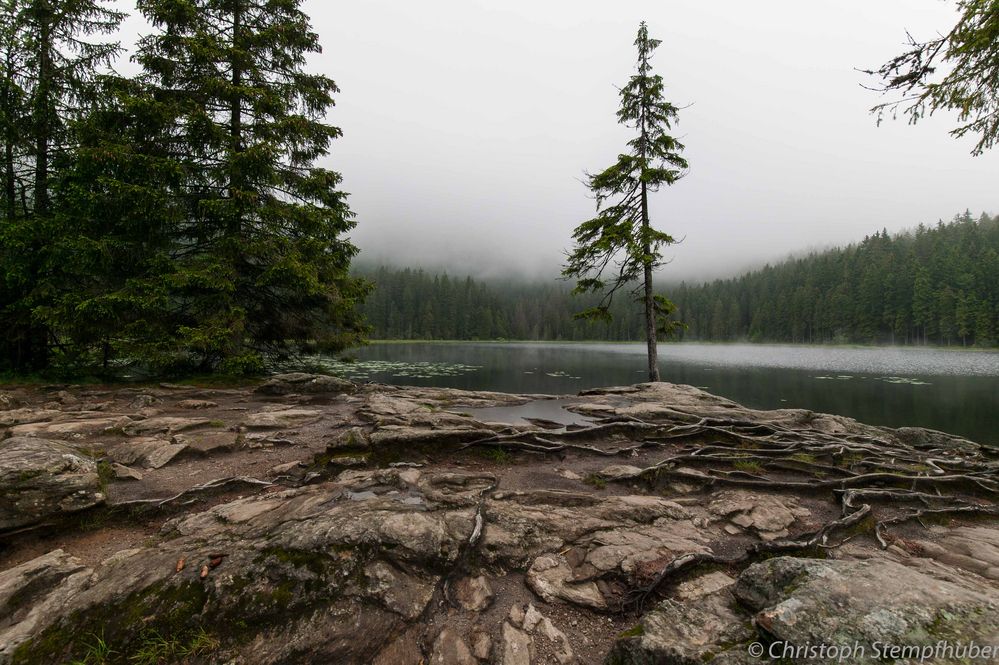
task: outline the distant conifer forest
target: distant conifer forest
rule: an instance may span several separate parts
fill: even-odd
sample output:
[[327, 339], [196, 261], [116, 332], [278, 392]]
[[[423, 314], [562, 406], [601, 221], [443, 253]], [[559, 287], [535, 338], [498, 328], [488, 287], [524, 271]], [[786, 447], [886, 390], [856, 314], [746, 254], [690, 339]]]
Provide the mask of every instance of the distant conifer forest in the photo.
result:
[[[931, 345], [993, 347], [999, 343], [999, 218], [965, 212], [952, 221], [893, 235], [881, 230], [855, 244], [796, 257], [731, 278], [700, 284], [682, 283], [664, 287], [665, 293], [677, 306], [676, 318], [686, 325], [676, 337], [685, 341]], [[612, 304], [613, 321], [609, 324], [574, 319], [574, 314], [592, 305], [591, 297], [572, 295], [570, 285], [560, 280], [525, 282], [477, 279], [409, 268], [383, 267], [362, 272], [376, 287], [362, 308], [378, 339], [621, 341], [643, 340], [642, 309], [623, 291]]]

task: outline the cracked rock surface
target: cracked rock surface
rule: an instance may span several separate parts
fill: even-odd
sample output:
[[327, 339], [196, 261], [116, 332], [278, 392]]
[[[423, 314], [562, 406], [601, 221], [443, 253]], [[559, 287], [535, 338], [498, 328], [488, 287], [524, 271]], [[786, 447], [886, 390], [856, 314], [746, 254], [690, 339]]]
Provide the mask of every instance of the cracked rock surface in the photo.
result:
[[86, 388], [63, 386], [3, 389], [0, 396], [0, 663], [79, 663], [103, 640], [107, 663], [133, 663], [151, 653], [162, 663], [329, 663], [390, 665], [749, 663], [752, 642], [934, 644], [941, 639], [999, 643], [999, 521], [993, 511], [999, 488], [995, 453], [963, 439], [925, 430], [870, 427], [846, 418], [797, 410], [755, 411], [688, 386], [645, 384], [561, 397], [561, 404], [586, 418], [571, 426], [518, 419], [516, 407], [546, 396], [354, 384], [332, 377], [297, 373], [273, 377], [261, 385], [214, 388], [175, 385]]

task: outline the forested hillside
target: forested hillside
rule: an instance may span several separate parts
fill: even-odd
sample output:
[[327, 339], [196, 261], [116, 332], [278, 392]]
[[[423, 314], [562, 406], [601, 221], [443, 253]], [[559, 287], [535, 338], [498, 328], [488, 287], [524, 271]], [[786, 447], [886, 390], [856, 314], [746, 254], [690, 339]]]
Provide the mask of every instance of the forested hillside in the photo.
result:
[[395, 269], [382, 267], [372, 272], [360, 273], [375, 284], [375, 290], [368, 297], [362, 310], [373, 327], [372, 336], [385, 339], [455, 339], [591, 340], [596, 339], [623, 340], [639, 339], [642, 330], [641, 313], [635, 306], [627, 310], [616, 303], [614, 321], [609, 325], [574, 319], [574, 312], [597, 301], [596, 296], [572, 298], [569, 285], [562, 281], [522, 284], [477, 281], [470, 277], [457, 278], [446, 274], [436, 274], [417, 269]]
[[[684, 284], [665, 288], [678, 307], [678, 316], [688, 327], [680, 336], [684, 340], [819, 343], [878, 343], [994, 346], [999, 336], [999, 217], [982, 216], [976, 220], [967, 212], [950, 222], [897, 235], [879, 232], [857, 244], [792, 259], [735, 278], [698, 285]], [[573, 297], [565, 282], [522, 284], [476, 280], [414, 270], [381, 268], [366, 275], [377, 284], [364, 309], [377, 338], [415, 339], [638, 340], [642, 338], [641, 310], [623, 296], [613, 303], [614, 322], [609, 325], [574, 320], [573, 314], [592, 304], [585, 298]]]

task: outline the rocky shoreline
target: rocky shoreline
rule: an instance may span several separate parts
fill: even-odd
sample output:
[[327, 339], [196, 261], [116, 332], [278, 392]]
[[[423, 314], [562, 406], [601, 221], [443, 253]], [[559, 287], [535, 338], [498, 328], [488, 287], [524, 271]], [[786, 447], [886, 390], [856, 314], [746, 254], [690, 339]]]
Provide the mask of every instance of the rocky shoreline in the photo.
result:
[[[999, 453], [945, 433], [913, 428], [890, 429], [803, 410], [755, 411], [688, 386], [662, 383], [589, 391], [557, 401], [569, 417], [562, 422], [520, 418], [517, 407], [549, 396], [355, 384], [323, 375], [290, 374], [250, 387], [5, 387], [0, 394], [0, 663], [347, 663], [464, 665], [558, 663], [759, 663], [755, 649], [853, 648], [850, 662], [917, 662], [909, 651], [885, 652], [887, 646], [999, 645]], [[784, 652], [785, 659], [824, 663], [831, 652]], [[962, 662], [961, 653], [939, 649], [921, 662]]]

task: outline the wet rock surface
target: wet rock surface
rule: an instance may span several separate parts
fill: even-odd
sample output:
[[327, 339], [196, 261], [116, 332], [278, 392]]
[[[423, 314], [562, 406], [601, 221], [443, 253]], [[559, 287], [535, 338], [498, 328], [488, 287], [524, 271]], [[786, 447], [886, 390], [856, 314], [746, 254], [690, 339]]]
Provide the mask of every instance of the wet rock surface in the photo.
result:
[[166, 384], [140, 387], [3, 389], [0, 408], [0, 664], [79, 662], [102, 640], [110, 663], [132, 663], [154, 651], [155, 662], [214, 663], [550, 664], [589, 663], [750, 663], [753, 642], [929, 644], [940, 638], [999, 642], [999, 520], [995, 515], [997, 467], [993, 452], [943, 433], [870, 427], [849, 419], [797, 410], [758, 412], [687, 386], [645, 384], [562, 397], [558, 403], [588, 418], [584, 423], [479, 420], [469, 411], [525, 404], [542, 396], [353, 384], [331, 377], [288, 373], [256, 386], [212, 388]]
[[95, 461], [60, 442], [38, 438], [14, 437], [0, 441], [0, 529], [7, 530], [30, 525], [66, 514], [78, 512], [104, 503], [105, 499]]
[[896, 562], [874, 559], [862, 561], [833, 561], [780, 557], [752, 565], [743, 572], [734, 588], [734, 594], [745, 606], [755, 612], [754, 623], [778, 640], [795, 644], [825, 643], [849, 646], [855, 642], [929, 646], [941, 639], [973, 641], [992, 644], [999, 638], [999, 596], [970, 581], [966, 583], [947, 581]]

